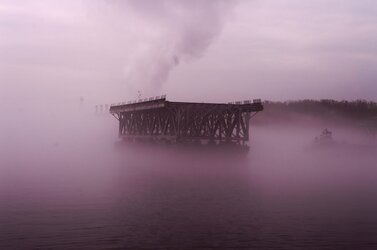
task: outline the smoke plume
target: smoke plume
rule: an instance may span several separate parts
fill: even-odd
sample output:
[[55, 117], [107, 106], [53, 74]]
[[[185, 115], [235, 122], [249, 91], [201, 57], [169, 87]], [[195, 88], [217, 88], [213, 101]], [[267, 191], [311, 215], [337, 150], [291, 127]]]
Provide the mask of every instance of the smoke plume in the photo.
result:
[[[3, 82], [1, 94], [12, 99], [30, 98], [30, 90], [36, 90], [32, 97], [36, 100], [64, 98], [77, 99], [82, 95], [95, 102], [108, 102], [133, 98], [141, 90], [143, 97], [160, 94], [162, 85], [167, 79], [170, 71], [180, 63], [187, 62], [200, 57], [220, 33], [235, 3], [233, 0], [194, 0], [190, 1], [170, 0], [151, 1], [143, 0], [111, 0], [55, 1], [37, 0], [9, 1], [5, 0], [0, 3], [0, 21], [7, 24], [0, 28], [1, 39], [0, 43], [0, 71]], [[14, 72], [24, 72], [21, 75]]]
[[198, 58], [204, 54], [206, 50], [215, 39], [219, 35], [230, 12], [235, 3], [234, 1], [217, 0], [203, 1], [205, 0], [183, 1], [168, 0], [156, 1], [148, 1], [130, 0], [126, 2], [111, 2], [116, 6], [121, 6], [123, 11], [124, 16], [129, 9], [136, 14], [136, 18], [147, 24], [143, 27], [150, 27], [146, 30], [140, 30], [144, 37], [143, 41], [137, 44], [130, 56], [125, 68], [126, 82], [134, 88], [139, 88], [143, 92], [152, 92], [158, 94], [163, 84], [167, 79], [171, 70], [182, 62], [187, 62]]

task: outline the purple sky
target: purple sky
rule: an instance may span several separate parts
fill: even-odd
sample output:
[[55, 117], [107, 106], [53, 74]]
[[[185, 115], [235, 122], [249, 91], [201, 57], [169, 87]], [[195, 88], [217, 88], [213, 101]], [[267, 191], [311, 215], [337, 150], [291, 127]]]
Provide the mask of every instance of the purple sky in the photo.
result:
[[76, 100], [81, 96], [95, 103], [109, 103], [135, 98], [139, 89], [145, 97], [168, 93], [169, 99], [195, 101], [230, 101], [257, 98], [277, 100], [315, 98], [356, 99], [362, 98], [377, 101], [377, 0], [308, 0], [210, 1], [178, 1], [171, 0], [151, 1], [129, 0], [125, 1], [111, 0], [64, 0], [0, 0], [0, 100], [13, 102], [22, 100], [38, 102]]

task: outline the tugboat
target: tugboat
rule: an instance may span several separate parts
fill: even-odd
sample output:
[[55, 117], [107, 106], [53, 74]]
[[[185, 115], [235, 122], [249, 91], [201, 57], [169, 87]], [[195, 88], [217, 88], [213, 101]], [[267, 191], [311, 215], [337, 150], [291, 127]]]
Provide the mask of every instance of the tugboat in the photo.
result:
[[320, 135], [320, 136], [315, 137], [315, 141], [314, 139], [315, 144], [320, 145], [328, 145], [333, 144], [332, 132], [326, 128], [327, 129], [324, 129]]

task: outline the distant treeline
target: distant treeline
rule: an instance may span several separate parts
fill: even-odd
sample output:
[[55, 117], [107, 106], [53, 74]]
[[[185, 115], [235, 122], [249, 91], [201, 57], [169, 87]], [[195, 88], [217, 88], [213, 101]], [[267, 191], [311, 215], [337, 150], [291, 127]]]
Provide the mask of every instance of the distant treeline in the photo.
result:
[[257, 122], [263, 122], [268, 120], [289, 121], [296, 121], [299, 116], [301, 120], [304, 119], [308, 120], [318, 118], [322, 120], [337, 120], [364, 121], [377, 119], [377, 103], [365, 100], [347, 101], [340, 101], [326, 99], [322, 100], [302, 100], [281, 102], [265, 101], [264, 104], [264, 111], [260, 114], [258, 114]]

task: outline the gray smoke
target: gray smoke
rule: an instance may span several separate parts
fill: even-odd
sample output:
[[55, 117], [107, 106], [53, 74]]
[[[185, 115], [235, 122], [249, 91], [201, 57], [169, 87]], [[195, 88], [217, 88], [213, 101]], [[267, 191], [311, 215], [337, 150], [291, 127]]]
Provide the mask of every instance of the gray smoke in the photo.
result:
[[85, 0], [79, 1], [35, 0], [11, 1], [3, 0], [0, 5], [0, 20], [8, 25], [0, 26], [0, 54], [0, 71], [2, 79], [0, 97], [4, 96], [8, 99], [19, 99], [32, 98], [39, 102], [48, 98], [78, 99], [81, 95], [96, 102], [107, 102], [134, 98], [138, 91], [142, 92], [143, 96], [160, 94], [162, 85], [167, 79], [170, 71], [182, 62], [187, 62], [202, 56], [211, 43], [218, 37], [235, 4], [234, 0], [194, 0], [190, 1], [170, 0], [149, 1], [145, 0]]
[[172, 0], [150, 1], [130, 0], [125, 2], [117, 1], [112, 2], [116, 7], [121, 6], [121, 9], [127, 11], [131, 9], [150, 29], [146, 30], [139, 30], [146, 36], [135, 48], [125, 68], [126, 79], [128, 84], [135, 88], [139, 88], [142, 92], [147, 93], [152, 92], [158, 94], [163, 84], [167, 79], [171, 70], [182, 62], [187, 62], [198, 58], [204, 54], [207, 49], [220, 33], [235, 3], [234, 1], [216, 0], [203, 1], [205, 0], [182, 1]]

